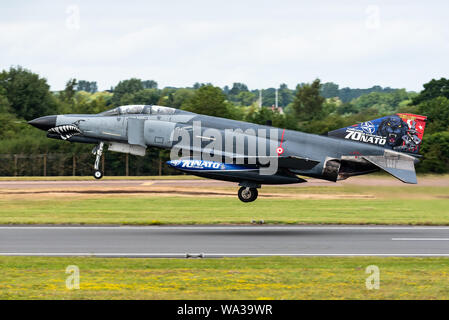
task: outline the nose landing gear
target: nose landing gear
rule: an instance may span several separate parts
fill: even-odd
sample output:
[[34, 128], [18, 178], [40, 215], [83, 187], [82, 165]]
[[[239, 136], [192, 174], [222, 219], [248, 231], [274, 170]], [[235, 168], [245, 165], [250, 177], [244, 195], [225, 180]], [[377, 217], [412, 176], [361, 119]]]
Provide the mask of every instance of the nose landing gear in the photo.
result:
[[99, 168], [99, 163], [103, 152], [104, 144], [105, 143], [101, 142], [92, 150], [92, 155], [93, 153], [96, 157], [94, 165], [94, 170], [93, 177], [96, 179], [100, 179], [103, 177], [103, 173]]

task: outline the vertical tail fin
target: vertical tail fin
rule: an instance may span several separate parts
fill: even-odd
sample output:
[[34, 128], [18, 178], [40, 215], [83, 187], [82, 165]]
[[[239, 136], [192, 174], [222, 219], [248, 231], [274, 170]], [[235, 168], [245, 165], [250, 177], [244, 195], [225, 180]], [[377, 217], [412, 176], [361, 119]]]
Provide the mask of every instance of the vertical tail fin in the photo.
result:
[[423, 137], [427, 117], [425, 116], [403, 113], [397, 113], [397, 114], [357, 124], [329, 132], [328, 136], [351, 140], [378, 145], [396, 151], [417, 154], [419, 150]]

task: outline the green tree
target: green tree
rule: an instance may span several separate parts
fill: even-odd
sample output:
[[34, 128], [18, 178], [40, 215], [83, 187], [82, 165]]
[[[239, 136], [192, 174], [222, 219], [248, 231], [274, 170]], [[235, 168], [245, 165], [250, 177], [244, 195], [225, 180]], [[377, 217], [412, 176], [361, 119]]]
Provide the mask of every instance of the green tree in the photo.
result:
[[173, 94], [172, 104], [168, 106], [172, 107], [177, 108], [179, 109], [188, 99], [190, 99], [194, 94], [194, 90], [186, 88], [180, 88], [182, 89], [177, 89]]
[[223, 92], [219, 87], [215, 87], [211, 85], [205, 85], [196, 90], [194, 94], [182, 107], [182, 109], [196, 113], [213, 116], [226, 118], [229, 117], [228, 107], [226, 102], [226, 98]]
[[292, 106], [296, 117], [300, 120], [310, 120], [319, 118], [322, 116], [323, 104], [325, 100], [320, 94], [320, 90], [321, 86], [319, 79], [315, 79], [312, 84], [305, 84], [301, 86], [298, 86], [294, 101]]
[[46, 79], [42, 78], [28, 70], [19, 66], [17, 67], [11, 67], [8, 72], [5, 70], [0, 73], [0, 88], [3, 88], [5, 96], [11, 107], [11, 110], [19, 117], [29, 120], [45, 115], [56, 113], [56, 102], [49, 89]]
[[449, 98], [449, 79], [442, 78], [438, 80], [433, 79], [429, 82], [423, 85], [424, 89], [420, 94], [413, 99], [412, 103], [415, 105], [428, 100], [431, 100], [437, 97], [444, 97]]
[[321, 88], [321, 95], [325, 98], [331, 98], [338, 97], [339, 93], [339, 85], [332, 82], [326, 82], [328, 83], [324, 83]]
[[155, 105], [159, 100], [161, 95], [159, 90], [154, 88], [152, 89], [146, 89], [138, 91], [137, 92], [133, 94], [133, 97], [132, 104]]
[[277, 110], [273, 110], [270, 108], [265, 107], [259, 108], [253, 104], [248, 110], [247, 114], [244, 118], [245, 121], [263, 125], [266, 125], [270, 120], [273, 127], [290, 129], [293, 130], [297, 129], [296, 125], [296, 121], [294, 118], [284, 114], [280, 114]]
[[156, 81], [152, 80], [144, 80], [146, 81], [142, 81], [143, 88], [146, 89], [157, 89], [158, 87], [158, 83]]
[[245, 84], [241, 83], [233, 83], [233, 85], [229, 92], [230, 96], [231, 95], [237, 96], [240, 92], [244, 91], [248, 91], [248, 87]]
[[11, 108], [11, 106], [8, 100], [6, 95], [6, 91], [4, 88], [0, 87], [0, 113], [8, 113], [12, 111]]
[[[113, 91], [114, 94], [112, 99], [112, 103], [117, 106], [121, 104], [122, 102], [122, 97], [127, 94], [131, 95], [139, 91], [144, 89], [143, 85], [141, 80], [136, 78], [131, 78], [131, 79], [120, 81]], [[129, 96], [128, 96], [124, 99], [127, 101], [129, 100]]]
[[281, 84], [278, 91], [279, 105], [280, 106], [285, 107], [292, 102], [293, 102], [294, 96], [294, 92], [288, 88], [289, 87], [285, 84]]
[[73, 101], [76, 91], [77, 84], [77, 80], [75, 79], [70, 79], [66, 84], [66, 85], [65, 89], [61, 92], [60, 96], [61, 100], [62, 100], [68, 103], [74, 103]]
[[97, 86], [97, 82], [93, 81], [79, 80], [76, 87], [76, 91], [85, 91], [91, 93], [96, 93], [98, 90]]
[[211, 85], [213, 84], [209, 83], [202, 83], [196, 82], [195, 84], [194, 82], [193, 89], [195, 89], [196, 90], [204, 86]]
[[275, 105], [275, 95], [276, 89], [274, 88], [268, 88], [264, 90], [263, 90], [262, 94], [263, 100], [263, 105], [271, 107], [271, 106]]
[[438, 97], [431, 100], [425, 101], [418, 105], [418, 109], [419, 113], [428, 117], [426, 129], [426, 133], [434, 133], [442, 131], [449, 131], [449, 99], [442, 97]]
[[421, 172], [426, 172], [445, 173], [449, 172], [449, 131], [444, 131], [442, 132], [437, 132], [433, 134], [425, 134], [424, 137], [420, 152], [423, 156], [422, 160], [418, 165], [417, 170]]
[[254, 93], [247, 91], [242, 91], [237, 95], [236, 99], [239, 105], [244, 106], [248, 106], [252, 104], [256, 99], [256, 95]]
[[408, 93], [405, 89], [400, 89], [390, 92], [372, 92], [368, 94], [365, 94], [355, 99], [350, 103], [354, 105], [355, 110], [360, 111], [368, 108], [373, 107], [377, 108], [379, 114], [390, 114], [396, 112], [401, 104], [405, 101], [407, 105], [416, 94], [412, 92]]

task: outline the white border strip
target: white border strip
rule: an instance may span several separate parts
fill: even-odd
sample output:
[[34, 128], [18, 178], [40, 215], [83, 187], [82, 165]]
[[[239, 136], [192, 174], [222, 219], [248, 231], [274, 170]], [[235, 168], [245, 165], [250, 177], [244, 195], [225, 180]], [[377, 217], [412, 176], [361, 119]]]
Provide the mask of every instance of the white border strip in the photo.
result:
[[449, 238], [393, 238], [390, 240], [397, 241], [449, 241]]

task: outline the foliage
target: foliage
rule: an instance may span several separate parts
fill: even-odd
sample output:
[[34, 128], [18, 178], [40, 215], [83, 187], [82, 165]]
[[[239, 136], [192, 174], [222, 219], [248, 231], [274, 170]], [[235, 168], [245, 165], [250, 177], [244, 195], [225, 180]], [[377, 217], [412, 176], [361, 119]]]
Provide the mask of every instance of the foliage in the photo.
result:
[[50, 92], [46, 79], [42, 78], [28, 70], [20, 67], [11, 67], [8, 71], [4, 70], [0, 75], [0, 87], [4, 92], [7, 99], [14, 113], [18, 116], [27, 120], [33, 119], [39, 116], [50, 114], [56, 110], [57, 103], [54, 97]]
[[416, 95], [415, 93], [407, 93], [405, 89], [401, 89], [390, 92], [372, 92], [355, 99], [351, 102], [356, 112], [360, 112], [367, 108], [374, 107], [378, 110], [378, 113], [382, 115], [386, 115], [394, 113], [398, 108], [400, 104], [405, 102], [407, 105], [411, 101], [412, 97]]
[[427, 124], [426, 132], [431, 133], [439, 132], [443, 131], [448, 132], [449, 130], [449, 99], [444, 97], [438, 97], [431, 100], [426, 101], [422, 103], [418, 106], [420, 113], [428, 117]]
[[433, 79], [429, 82], [423, 85], [424, 89], [420, 94], [413, 99], [413, 103], [415, 105], [428, 100], [431, 100], [437, 97], [444, 97], [449, 98], [449, 79], [442, 78], [439, 80]]
[[320, 90], [321, 86], [319, 78], [317, 79], [311, 84], [305, 84], [298, 87], [293, 104], [293, 109], [296, 117], [300, 120], [304, 121], [316, 119], [322, 116], [323, 104], [325, 100], [320, 94]]
[[[246, 84], [237, 82], [230, 87], [225, 86], [223, 90], [208, 83], [195, 83], [193, 87], [183, 88], [167, 87], [159, 89], [156, 81], [133, 78], [119, 82], [112, 92], [97, 92], [97, 83], [93, 81], [70, 79], [67, 83], [65, 89], [59, 92], [50, 92], [46, 79], [19, 66], [4, 70], [0, 74], [0, 153], [11, 153], [82, 152], [89, 153], [91, 146], [79, 144], [70, 144], [46, 138], [44, 133], [26, 124], [26, 121], [49, 114], [96, 114], [120, 105], [133, 104], [158, 104], [186, 110], [202, 114], [239, 120], [265, 125], [269, 120], [276, 127], [320, 134], [360, 122], [399, 112], [421, 114], [428, 117], [422, 148], [423, 159], [417, 168], [422, 172], [449, 172], [448, 163], [447, 143], [449, 128], [449, 80], [442, 78], [438, 80], [433, 79], [424, 85], [424, 90], [419, 94], [399, 89], [383, 88], [377, 85], [367, 89], [339, 88], [337, 84], [330, 82], [322, 84], [318, 78], [311, 83], [303, 83], [297, 86], [296, 92], [283, 83], [277, 88], [250, 90]], [[120, 168], [121, 155], [111, 157], [114, 168]], [[278, 93], [278, 101], [283, 110], [272, 110], [271, 106], [275, 104], [276, 89]], [[264, 107], [259, 108], [259, 95], [261, 91]], [[150, 157], [160, 157], [156, 153]]]
[[417, 169], [421, 172], [427, 172], [444, 173], [449, 172], [449, 131], [444, 131], [442, 132], [438, 132], [431, 134], [426, 134], [422, 144], [421, 151], [420, 152], [423, 156], [422, 160]]
[[355, 89], [347, 87], [340, 89], [338, 85], [332, 82], [328, 82], [323, 84], [322, 83], [321, 91], [321, 95], [326, 98], [331, 98], [338, 97], [343, 103], [347, 103], [363, 95], [367, 95], [374, 92], [381, 93], [391, 93], [399, 89], [393, 89], [388, 87], [384, 88], [380, 86], [374, 86], [370, 88], [364, 89]]
[[211, 85], [205, 85], [196, 90], [192, 97], [186, 101], [182, 107], [182, 109], [196, 113], [218, 117], [225, 117], [225, 118], [229, 116], [228, 105], [226, 101], [226, 97], [222, 91], [219, 87], [215, 87]]
[[97, 86], [97, 82], [93, 81], [92, 82], [84, 80], [79, 80], [77, 84], [76, 89], [78, 91], [85, 91], [91, 93], [96, 93], [98, 90]]
[[244, 118], [245, 121], [263, 125], [267, 125], [270, 121], [273, 127], [291, 129], [293, 130], [296, 129], [296, 122], [293, 118], [285, 116], [278, 111], [270, 108], [263, 107], [259, 108], [253, 105], [248, 111], [248, 112]]
[[6, 95], [6, 91], [4, 88], [0, 87], [0, 113], [8, 113], [12, 111], [11, 108], [11, 106]]
[[158, 87], [158, 83], [156, 81], [152, 80], [144, 80], [146, 81], [142, 81], [142, 85], [144, 89], [157, 89]]
[[[114, 97], [113, 95], [112, 103], [117, 106], [122, 104], [121, 100], [123, 96], [136, 93], [137, 92], [144, 89], [143, 84], [141, 80], [136, 78], [131, 78], [131, 79], [120, 81], [113, 91], [114, 91]], [[124, 100], [128, 99], [130, 98], [124, 98], [126, 99]]]

